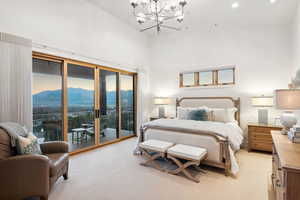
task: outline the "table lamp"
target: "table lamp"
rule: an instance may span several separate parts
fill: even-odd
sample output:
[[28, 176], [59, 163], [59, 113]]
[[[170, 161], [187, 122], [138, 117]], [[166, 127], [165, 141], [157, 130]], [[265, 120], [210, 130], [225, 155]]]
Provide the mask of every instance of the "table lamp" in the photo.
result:
[[165, 118], [165, 105], [167, 105], [171, 103], [171, 102], [170, 98], [164, 97], [156, 97], [154, 100], [154, 104], [159, 106], [159, 118]]
[[252, 106], [257, 107], [261, 107], [258, 110], [258, 123], [261, 124], [268, 124], [268, 111], [267, 107], [272, 107], [273, 105], [273, 97], [269, 96], [260, 96], [258, 97], [252, 97]]
[[295, 115], [292, 111], [295, 110], [300, 110], [300, 89], [281, 89], [279, 90], [275, 90], [276, 98], [276, 105], [277, 109], [284, 110], [280, 118], [281, 123], [284, 127], [284, 130], [281, 132], [286, 135], [290, 128], [297, 124], [297, 119]]

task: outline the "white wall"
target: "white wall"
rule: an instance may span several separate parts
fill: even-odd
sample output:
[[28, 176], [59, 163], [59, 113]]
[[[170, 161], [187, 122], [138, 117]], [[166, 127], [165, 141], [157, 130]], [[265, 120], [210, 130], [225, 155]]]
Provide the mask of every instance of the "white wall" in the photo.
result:
[[[137, 68], [144, 73], [143, 78], [144, 82], [147, 82], [148, 64], [148, 38], [137, 30], [102, 10], [95, 5], [89, 3], [85, 0], [62, 0], [58, 1], [48, 0], [28, 0], [24, 1], [16, 0], [0, 0], [0, 32], [5, 32], [32, 39], [34, 43], [39, 43], [53, 47], [70, 51], [75, 52], [75, 55], [70, 55], [66, 53], [54, 50], [45, 50], [34, 47], [34, 50], [61, 56], [67, 57], [118, 68], [124, 68], [133, 71]], [[142, 97], [147, 91], [140, 94], [139, 109], [141, 115], [146, 116], [142, 111], [143, 106], [141, 105]], [[95, 58], [99, 58], [102, 60], [92, 59], [88, 59], [79, 55], [83, 55]], [[143, 82], [143, 88], [147, 88], [147, 84]]]
[[[295, 16], [293, 20], [292, 29], [292, 47], [293, 65], [293, 79], [296, 75], [296, 71], [300, 69], [300, 3], [299, 3]], [[300, 117], [300, 112], [299, 110], [294, 112], [296, 113], [296, 114], [299, 119]]]
[[296, 15], [294, 18], [293, 25], [293, 45], [293, 65], [295, 72], [298, 69], [300, 69], [300, 4], [299, 4]]
[[[287, 88], [291, 75], [292, 70], [291, 59], [291, 30], [289, 26], [257, 26], [253, 27], [249, 26], [241, 27], [220, 26], [216, 28], [210, 27], [201, 27], [201, 24], [199, 29], [192, 29], [180, 32], [175, 32], [162, 34], [153, 40], [150, 79], [151, 85], [151, 89], [153, 96], [165, 96], [169, 97], [192, 96], [228, 96], [241, 97], [241, 111], [242, 125], [244, 128], [248, 121], [257, 122], [257, 113], [255, 108], [251, 107], [250, 97], [260, 95], [272, 95], [274, 89]], [[217, 89], [208, 89], [192, 88], [179, 89], [179, 73], [183, 71], [196, 70], [212, 67], [222, 66], [224, 65], [236, 65], [236, 85], [233, 87]], [[271, 123], [278, 112], [271, 108]], [[175, 109], [169, 108], [169, 110], [174, 113]]]
[[126, 66], [133, 68], [147, 65], [147, 37], [128, 25], [104, 11], [84, 0], [62, 0], [58, 1], [48, 0], [28, 0], [24, 1], [14, 0], [0, 0], [0, 31], [14, 34], [29, 38], [34, 42], [72, 51], [81, 54], [104, 59], [132, 66]]

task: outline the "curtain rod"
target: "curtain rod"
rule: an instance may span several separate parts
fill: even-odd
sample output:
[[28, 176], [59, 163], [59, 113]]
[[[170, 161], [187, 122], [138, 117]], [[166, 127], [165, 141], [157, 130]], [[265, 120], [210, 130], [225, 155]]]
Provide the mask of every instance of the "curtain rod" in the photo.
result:
[[[133, 64], [127, 63], [118, 63], [116, 62], [103, 59], [100, 58], [87, 56], [83, 54], [76, 53], [72, 51], [62, 49], [54, 47], [52, 47], [48, 45], [40, 44], [41, 43], [32, 42], [32, 46], [39, 49], [43, 49], [51, 51], [56, 51], [72, 55], [72, 56], [76, 56], [90, 60], [93, 60], [110, 65], [107, 67], [112, 67], [116, 68], [116, 66], [122, 69], [131, 70], [131, 71], [133, 70], [137, 72], [140, 68], [139, 67], [135, 67]], [[126, 66], [132, 66], [132, 68], [124, 67]]]

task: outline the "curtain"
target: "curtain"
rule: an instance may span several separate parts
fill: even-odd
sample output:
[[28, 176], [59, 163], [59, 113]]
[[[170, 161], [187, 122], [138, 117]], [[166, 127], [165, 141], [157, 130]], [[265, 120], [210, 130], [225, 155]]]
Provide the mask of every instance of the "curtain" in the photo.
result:
[[[140, 128], [142, 125], [144, 123], [148, 121], [149, 106], [149, 102], [150, 96], [148, 80], [149, 80], [148, 73], [147, 69], [143, 68], [140, 68], [136, 71], [138, 72], [138, 76], [137, 98], [137, 124], [137, 134], [139, 138], [140, 136]], [[136, 154], [140, 154], [141, 152], [138, 145], [139, 145], [139, 140], [138, 138], [136, 146], [134, 149], [133, 153]]]
[[32, 98], [31, 94], [32, 82], [32, 44], [31, 40], [19, 37], [9, 34], [0, 32], [0, 122], [8, 122], [6, 121], [16, 122], [26, 127], [27, 129], [32, 130]]
[[149, 91], [148, 76], [147, 69], [143, 68], [140, 68], [137, 70], [138, 74], [138, 79], [137, 98], [138, 102], [137, 103], [137, 112], [138, 116], [137, 121], [137, 132], [138, 136], [140, 132], [140, 130], [139, 130], [142, 124], [148, 121], [148, 116], [149, 108], [148, 110], [149, 104], [148, 100], [149, 98]]

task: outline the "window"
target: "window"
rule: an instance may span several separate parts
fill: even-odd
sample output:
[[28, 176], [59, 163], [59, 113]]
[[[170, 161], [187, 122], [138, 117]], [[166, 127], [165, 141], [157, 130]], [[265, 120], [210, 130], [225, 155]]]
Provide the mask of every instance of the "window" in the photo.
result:
[[195, 84], [195, 74], [193, 73], [186, 73], [182, 75], [182, 82], [183, 86], [187, 87], [192, 86]]
[[72, 64], [68, 64], [68, 77], [67, 82], [68, 106], [68, 136], [69, 146], [71, 151], [95, 145], [94, 119], [95, 121], [94, 110], [95, 105], [94, 98], [95, 94], [94, 81], [94, 70], [95, 69], [79, 65]]
[[199, 85], [201, 86], [212, 85], [213, 83], [213, 71], [206, 71], [204, 72], [199, 72]]
[[134, 133], [135, 122], [134, 117], [135, 117], [134, 112], [134, 106], [135, 102], [134, 97], [134, 78], [132, 75], [122, 74], [120, 76], [120, 85], [121, 113], [121, 137], [128, 136]]
[[107, 71], [109, 70], [103, 70], [101, 69], [99, 74], [100, 86], [99, 85], [100, 91], [100, 133], [99, 135], [100, 139], [100, 143], [103, 143], [114, 140], [118, 138], [119, 138], [118, 125], [118, 90], [117, 86], [118, 82], [118, 76], [117, 72]]
[[226, 69], [218, 70], [218, 84], [223, 85], [234, 84], [234, 68], [230, 68], [232, 69]]
[[225, 67], [217, 69], [209, 70], [194, 72], [181, 73], [180, 76], [180, 87], [188, 87], [207, 86], [211, 86], [230, 85], [234, 85], [235, 83], [235, 67], [229, 67], [223, 68]]
[[33, 133], [38, 137], [40, 142], [54, 141], [59, 140], [63, 140], [62, 127], [62, 67], [61, 63], [57, 62], [50, 61], [38, 59], [33, 59], [33, 87], [32, 91], [33, 107]]

